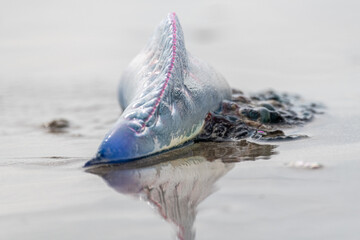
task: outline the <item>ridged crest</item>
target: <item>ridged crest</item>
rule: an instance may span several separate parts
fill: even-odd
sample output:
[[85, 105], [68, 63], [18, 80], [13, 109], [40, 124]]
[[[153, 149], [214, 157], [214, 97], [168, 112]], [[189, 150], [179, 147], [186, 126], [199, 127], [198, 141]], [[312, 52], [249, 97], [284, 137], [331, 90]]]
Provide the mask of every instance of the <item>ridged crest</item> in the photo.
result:
[[159, 26], [145, 49], [138, 55], [134, 61], [135, 65], [141, 66], [137, 75], [138, 78], [142, 78], [142, 84], [141, 91], [133, 100], [130, 106], [127, 107], [123, 117], [131, 122], [131, 127], [137, 132], [143, 131], [145, 127], [151, 125], [154, 121], [156, 117], [156, 112], [162, 100], [165, 105], [170, 103], [171, 98], [169, 95], [171, 89], [178, 84], [182, 85], [188, 64], [188, 60], [184, 42], [183, 32], [175, 13], [171, 13]]

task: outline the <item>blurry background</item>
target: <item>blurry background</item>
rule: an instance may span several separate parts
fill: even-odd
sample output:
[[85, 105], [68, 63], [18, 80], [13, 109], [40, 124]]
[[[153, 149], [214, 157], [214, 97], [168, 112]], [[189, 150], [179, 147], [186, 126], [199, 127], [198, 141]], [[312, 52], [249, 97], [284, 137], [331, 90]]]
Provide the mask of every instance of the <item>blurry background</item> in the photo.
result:
[[145, 44], [159, 22], [168, 12], [175, 11], [178, 15], [182, 24], [188, 49], [195, 55], [209, 62], [225, 75], [230, 82], [237, 87], [251, 89], [262, 87], [291, 90], [299, 82], [312, 83], [306, 91], [316, 88], [317, 93], [321, 88], [328, 87], [336, 81], [341, 81], [343, 85], [350, 84], [351, 80], [359, 76], [360, 60], [359, 1], [353, 0], [301, 0], [287, 1], [283, 0], [263, 1], [187, 1], [102, 1], [0, 1], [0, 77], [1, 83], [9, 79], [25, 82], [45, 79], [50, 82], [100, 79], [105, 83], [116, 86], [120, 74], [130, 61]]
[[[253, 92], [270, 88], [298, 94], [310, 100], [320, 101], [326, 105], [326, 114], [317, 116], [315, 120], [304, 127], [290, 130], [294, 133], [308, 134], [311, 138], [305, 140], [279, 143], [278, 153], [268, 161], [240, 163], [216, 184], [221, 189], [201, 203], [195, 225], [198, 239], [223, 239], [226, 232], [228, 239], [357, 239], [360, 212], [358, 191], [360, 155], [360, 80], [360, 0], [279, 0], [261, 1], [257, 0], [235, 1], [218, 0], [146, 1], [87, 1], [83, 0], [39, 1], [0, 0], [0, 239], [68, 239], [169, 239], [172, 235], [170, 225], [145, 204], [127, 196], [117, 193], [105, 185], [101, 179], [82, 170], [83, 164], [93, 156], [104, 135], [121, 113], [116, 97], [119, 77], [130, 61], [144, 46], [159, 22], [170, 12], [176, 12], [182, 24], [187, 48], [194, 55], [208, 62], [224, 75], [233, 87]], [[62, 134], [50, 134], [41, 124], [59, 118], [66, 118], [71, 126]], [[322, 170], [310, 171], [287, 168], [287, 163], [299, 160], [317, 162], [325, 166]]]

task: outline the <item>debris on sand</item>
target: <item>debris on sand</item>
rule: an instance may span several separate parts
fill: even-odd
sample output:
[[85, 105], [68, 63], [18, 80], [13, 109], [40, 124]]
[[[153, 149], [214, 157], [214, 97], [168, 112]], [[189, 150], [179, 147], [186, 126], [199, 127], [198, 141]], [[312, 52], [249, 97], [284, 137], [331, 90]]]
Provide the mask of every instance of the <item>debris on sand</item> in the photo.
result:
[[303, 169], [318, 169], [323, 168], [323, 165], [319, 164], [321, 163], [315, 162], [298, 161], [294, 161], [287, 164], [285, 164], [289, 167]]
[[43, 124], [43, 127], [49, 130], [49, 132], [54, 133], [60, 133], [65, 132], [68, 127], [70, 126], [70, 122], [68, 120], [60, 118], [61, 119], [55, 119], [47, 123]]

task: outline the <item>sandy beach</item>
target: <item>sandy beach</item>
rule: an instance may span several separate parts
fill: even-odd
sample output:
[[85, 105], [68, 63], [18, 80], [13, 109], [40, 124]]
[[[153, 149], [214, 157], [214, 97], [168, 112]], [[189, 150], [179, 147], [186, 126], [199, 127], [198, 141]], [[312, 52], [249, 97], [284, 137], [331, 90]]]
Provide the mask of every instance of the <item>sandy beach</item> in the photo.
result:
[[[40, 0], [31, 2], [23, 1], [0, 1], [0, 239], [190, 239], [301, 239], [358, 240], [360, 215], [358, 184], [360, 180], [360, 30], [360, 3], [352, 0], [340, 1], [220, 1], [141, 1], [131, 2], [121, 1], [65, 1], [54, 3]], [[153, 160], [157, 164], [127, 169], [112, 167], [89, 171], [83, 168], [84, 163], [92, 158], [105, 134], [121, 113], [117, 100], [118, 81], [125, 67], [145, 44], [155, 28], [168, 12], [176, 12], [182, 24], [187, 48], [194, 55], [208, 62], [225, 76], [230, 85], [246, 92], [255, 92], [269, 89], [296, 94], [307, 100], [321, 103], [325, 106], [324, 113], [315, 116], [314, 120], [303, 126], [286, 129], [287, 134], [307, 134], [309, 138], [294, 141], [229, 143], [229, 145], [192, 146], [184, 151], [193, 155], [185, 157], [181, 150]], [[69, 120], [69, 126], [64, 132], [52, 133], [43, 125], [59, 118]], [[233, 153], [241, 159], [237, 162], [219, 160], [217, 153], [223, 157]], [[209, 154], [211, 149], [217, 150], [215, 155]]]

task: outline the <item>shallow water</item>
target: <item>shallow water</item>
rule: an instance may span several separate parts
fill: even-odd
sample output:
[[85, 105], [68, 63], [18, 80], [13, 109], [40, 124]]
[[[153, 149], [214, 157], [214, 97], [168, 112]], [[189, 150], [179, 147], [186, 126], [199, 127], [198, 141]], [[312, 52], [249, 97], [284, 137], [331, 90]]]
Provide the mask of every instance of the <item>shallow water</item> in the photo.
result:
[[[177, 3], [141, 1], [137, 4], [110, 1], [96, 3], [64, 1], [60, 3], [15, 1], [0, 3], [0, 187], [0, 239], [145, 239], [173, 239], [177, 235], [199, 239], [358, 239], [360, 214], [358, 185], [359, 179], [360, 133], [360, 83], [360, 56], [358, 23], [360, 7], [358, 1], [250, 1], [235, 2], [229, 1], [182, 1]], [[247, 92], [256, 92], [268, 88], [299, 94], [307, 99], [321, 102], [327, 106], [325, 113], [302, 127], [287, 129], [287, 134], [306, 134], [311, 138], [295, 141], [273, 143], [269, 146], [245, 144], [241, 146], [215, 146], [215, 156], [243, 156], [244, 160], [257, 159], [259, 161], [216, 161], [210, 151], [186, 151], [185, 161], [175, 159], [152, 166], [134, 166], [128, 169], [108, 168], [86, 172], [81, 166], [92, 157], [104, 135], [121, 112], [116, 101], [117, 80], [128, 63], [145, 43], [156, 25], [170, 11], [176, 11], [182, 23], [187, 47], [193, 54], [209, 62], [227, 78], [231, 85]], [[66, 132], [54, 134], [41, 126], [45, 123], [58, 118], [69, 119], [70, 125]], [[315, 162], [324, 166], [318, 169], [296, 168], [288, 165], [298, 161]], [[162, 190], [164, 198], [157, 198]]]

